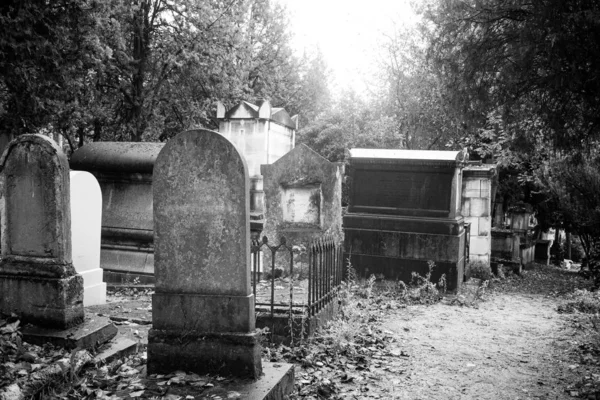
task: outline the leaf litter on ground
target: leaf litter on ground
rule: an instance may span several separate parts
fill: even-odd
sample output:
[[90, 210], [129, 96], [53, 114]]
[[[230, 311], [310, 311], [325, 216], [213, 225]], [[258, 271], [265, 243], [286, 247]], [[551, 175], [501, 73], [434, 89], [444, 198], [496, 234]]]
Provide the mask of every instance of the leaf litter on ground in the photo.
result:
[[[402, 291], [402, 284], [374, 285], [372, 281], [368, 288], [358, 285], [351, 301], [337, 319], [313, 337], [291, 346], [280, 344], [268, 344], [264, 349], [264, 359], [275, 362], [290, 362], [296, 365], [296, 386], [292, 398], [299, 399], [391, 398], [394, 387], [407, 376], [411, 350], [403, 346], [392, 333], [381, 328], [381, 323], [392, 311], [405, 309], [413, 304], [434, 304], [442, 298], [427, 291], [428, 299], [419, 299], [416, 295], [420, 291]], [[217, 394], [213, 390], [222, 383], [227, 384], [228, 377], [193, 374], [179, 371], [166, 375], [146, 375], [146, 353], [142, 352], [124, 359], [105, 365], [89, 365], [79, 374], [59, 383], [53, 381], [53, 386], [41, 389], [47, 398], [84, 399], [152, 398], [165, 399], [239, 398], [239, 393], [222, 391]], [[66, 365], [71, 356], [68, 351], [50, 346], [34, 346], [23, 342], [20, 333], [20, 324], [16, 316], [0, 319], [0, 390], [18, 382], [24, 382], [32, 374], [53, 365]], [[591, 285], [575, 273], [555, 267], [537, 266], [518, 275], [512, 275], [503, 280], [495, 279], [490, 280], [486, 296], [502, 293], [537, 294], [564, 299], [565, 303], [596, 299], [597, 295], [589, 291]], [[573, 364], [587, 367], [577, 381], [565, 385], [568, 395], [586, 398], [599, 394], [600, 360], [599, 335], [590, 314], [584, 314], [584, 306], [563, 306], [577, 312], [577, 321], [588, 340], [581, 340], [570, 349], [569, 357]], [[151, 294], [145, 290], [133, 293], [136, 299]], [[119, 292], [118, 296], [128, 300], [127, 293]], [[411, 331], [409, 320], [405, 331]]]

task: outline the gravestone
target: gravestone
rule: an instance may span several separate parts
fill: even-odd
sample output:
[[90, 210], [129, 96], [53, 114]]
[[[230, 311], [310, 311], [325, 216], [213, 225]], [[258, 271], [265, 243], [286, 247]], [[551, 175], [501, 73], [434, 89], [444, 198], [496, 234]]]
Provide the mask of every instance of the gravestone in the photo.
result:
[[10, 143], [0, 159], [0, 184], [2, 200], [1, 214], [2, 228], [2, 259], [0, 263], [0, 312], [7, 314], [14, 312], [24, 321], [48, 327], [64, 329], [80, 323], [84, 319], [83, 300], [83, 278], [77, 274], [72, 262], [69, 178], [69, 167], [66, 157], [56, 143], [46, 136], [29, 134], [20, 136]]
[[390, 279], [399, 279], [409, 283], [414, 271], [424, 276], [429, 270], [428, 261], [436, 262], [430, 278], [436, 283], [444, 273], [449, 290], [459, 289], [463, 279], [465, 256], [465, 241], [464, 218], [460, 215], [462, 168], [467, 157], [465, 152], [453, 151], [430, 151], [375, 149], [350, 149], [349, 194], [348, 212], [344, 215], [345, 259], [349, 258], [352, 264], [360, 275], [367, 277], [373, 274]]
[[70, 178], [71, 217], [72, 251], [73, 264], [77, 272], [83, 277], [84, 285], [84, 295], [83, 302], [84, 306], [95, 305], [106, 303], [106, 285], [103, 281], [103, 271], [100, 266], [102, 199], [101, 189], [95, 177], [90, 173], [83, 171], [70, 171]]
[[141, 283], [154, 283], [153, 225], [152, 210], [152, 174], [154, 163], [159, 152], [164, 147], [164, 143], [102, 142], [88, 143], [74, 152], [70, 161], [71, 169], [90, 172], [99, 182], [102, 193], [102, 223], [100, 264], [103, 270], [105, 282], [128, 283], [135, 277], [139, 278]]
[[285, 236], [289, 243], [295, 244], [308, 243], [326, 234], [332, 236], [339, 243], [343, 242], [341, 199], [341, 186], [344, 169], [342, 164], [330, 162], [302, 143], [271, 165], [261, 165], [261, 172], [263, 177], [266, 202], [264, 235], [273, 240]]
[[254, 300], [250, 284], [249, 178], [245, 162], [237, 150], [226, 138], [213, 131], [200, 130], [181, 133], [167, 143], [156, 159], [153, 177], [155, 266], [155, 293], [153, 297], [153, 327], [149, 334], [148, 355], [148, 372], [153, 373], [187, 370], [202, 373], [230, 374], [258, 378], [261, 373], [260, 345], [255, 330]]

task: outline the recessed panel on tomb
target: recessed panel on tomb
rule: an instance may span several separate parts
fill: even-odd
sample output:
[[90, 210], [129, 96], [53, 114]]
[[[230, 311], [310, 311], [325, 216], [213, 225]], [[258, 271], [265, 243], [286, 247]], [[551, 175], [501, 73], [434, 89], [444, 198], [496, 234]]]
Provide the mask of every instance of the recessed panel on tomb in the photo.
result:
[[313, 186], [284, 188], [281, 193], [282, 197], [283, 221], [287, 223], [298, 224], [307, 224], [320, 226], [321, 186], [311, 185]]
[[352, 208], [357, 211], [369, 212], [369, 210], [377, 212], [414, 215], [420, 211], [440, 211], [448, 213], [450, 206], [452, 179], [453, 175], [449, 173], [432, 172], [364, 170], [354, 171], [353, 183]]

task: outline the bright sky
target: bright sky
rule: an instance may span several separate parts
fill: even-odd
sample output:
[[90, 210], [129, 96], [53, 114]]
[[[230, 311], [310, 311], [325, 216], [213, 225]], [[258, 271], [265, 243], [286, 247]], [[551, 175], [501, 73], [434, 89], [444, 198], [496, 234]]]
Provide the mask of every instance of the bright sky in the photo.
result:
[[290, 14], [291, 24], [290, 28], [295, 36], [293, 43], [299, 55], [305, 49], [310, 50], [318, 45], [323, 53], [335, 79], [334, 88], [351, 86], [360, 91], [365, 90], [364, 82], [377, 58], [377, 43], [381, 41], [383, 33], [392, 31], [394, 22], [399, 25], [414, 23], [416, 18], [409, 4], [409, 0], [277, 0], [286, 5]]

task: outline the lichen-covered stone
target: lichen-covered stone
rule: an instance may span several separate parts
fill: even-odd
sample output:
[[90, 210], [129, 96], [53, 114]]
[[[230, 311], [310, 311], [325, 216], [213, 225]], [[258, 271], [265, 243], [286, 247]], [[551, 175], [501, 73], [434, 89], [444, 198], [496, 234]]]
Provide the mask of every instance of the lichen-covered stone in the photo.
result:
[[0, 263], [0, 312], [18, 314], [23, 321], [58, 328], [64, 328], [80, 323], [83, 319], [83, 281], [73, 267], [71, 253], [71, 222], [69, 182], [69, 168], [66, 157], [56, 143], [46, 136], [38, 135], [22, 135], [10, 143], [0, 159], [0, 176], [2, 236], [2, 259]]
[[149, 337], [148, 354], [148, 368], [150, 372], [164, 372], [170, 369], [187, 369], [201, 373], [228, 373], [258, 377], [261, 369], [260, 348], [254, 329], [254, 299], [250, 288], [249, 239], [249, 179], [245, 161], [229, 141], [215, 132], [202, 130], [181, 133], [167, 143], [158, 156], [154, 167], [153, 184], [155, 264], [155, 294], [153, 298], [153, 329]]
[[295, 245], [305, 244], [326, 234], [332, 236], [337, 243], [343, 243], [341, 199], [342, 186], [341, 186], [344, 170], [343, 165], [330, 162], [305, 145], [302, 143], [271, 165], [262, 165], [261, 170], [263, 175], [264, 189], [266, 199], [265, 224], [262, 235], [267, 236], [269, 240], [276, 243], [284, 235], [288, 242]]

